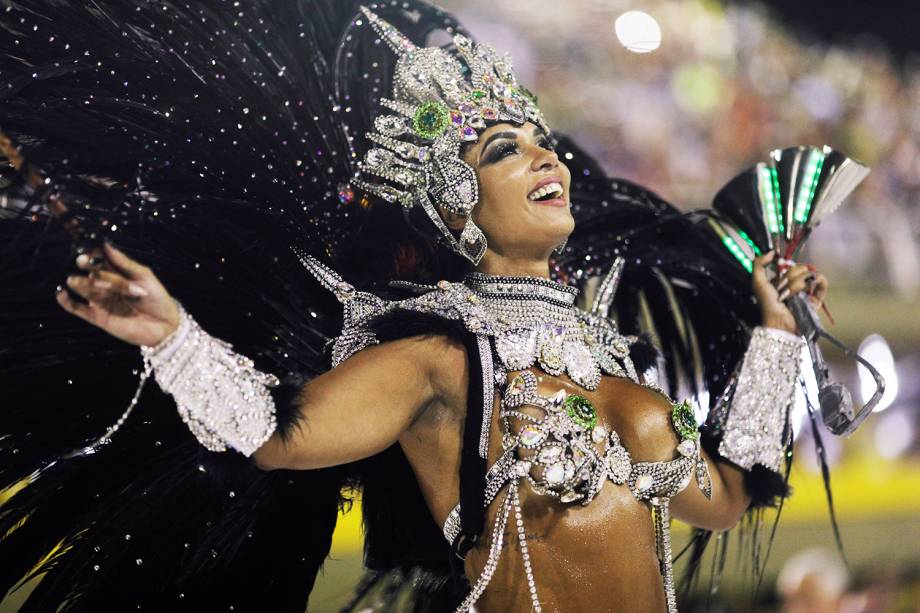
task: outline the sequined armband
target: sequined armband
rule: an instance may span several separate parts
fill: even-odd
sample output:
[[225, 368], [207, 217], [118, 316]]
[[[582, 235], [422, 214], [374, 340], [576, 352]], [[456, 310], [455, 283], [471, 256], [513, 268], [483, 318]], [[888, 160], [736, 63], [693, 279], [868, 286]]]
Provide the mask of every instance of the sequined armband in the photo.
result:
[[180, 307], [181, 321], [178, 329], [156, 347], [141, 347], [141, 353], [146, 363], [152, 368], [156, 381], [163, 390], [173, 396], [181, 417], [201, 444], [211, 451], [225, 451], [229, 446], [248, 457], [270, 437], [276, 428], [276, 414], [274, 402], [268, 388], [279, 385], [276, 377], [256, 370], [251, 360], [234, 352], [230, 345], [207, 334], [184, 309]]
[[740, 370], [724, 428], [724, 434], [719, 446], [719, 453], [726, 459], [747, 470], [758, 464], [780, 473], [785, 444], [784, 436], [789, 411], [794, 401], [796, 384], [799, 376], [802, 340], [785, 332], [759, 327], [754, 330]]

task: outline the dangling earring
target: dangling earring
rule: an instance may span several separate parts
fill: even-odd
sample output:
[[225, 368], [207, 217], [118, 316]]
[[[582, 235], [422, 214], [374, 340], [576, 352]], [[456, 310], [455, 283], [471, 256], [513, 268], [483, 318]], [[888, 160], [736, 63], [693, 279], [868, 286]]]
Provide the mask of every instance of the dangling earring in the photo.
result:
[[479, 227], [473, 223], [472, 219], [468, 219], [459, 238], [459, 248], [460, 254], [467, 258], [474, 266], [478, 264], [486, 251], [487, 245], [486, 237]]
[[565, 248], [567, 244], [568, 239], [567, 237], [564, 241], [553, 250], [553, 253], [558, 256], [563, 254]]

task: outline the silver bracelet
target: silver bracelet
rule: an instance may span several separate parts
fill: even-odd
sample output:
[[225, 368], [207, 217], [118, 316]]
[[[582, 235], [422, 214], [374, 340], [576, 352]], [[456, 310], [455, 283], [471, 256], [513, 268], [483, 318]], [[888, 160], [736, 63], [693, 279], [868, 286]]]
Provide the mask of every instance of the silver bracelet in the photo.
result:
[[799, 377], [803, 340], [787, 332], [759, 327], [754, 331], [742, 364], [724, 428], [724, 433], [718, 449], [721, 456], [748, 471], [757, 463], [775, 472], [780, 472], [785, 449], [784, 433], [790, 409], [794, 402], [797, 382]]
[[277, 377], [256, 370], [251, 360], [234, 352], [230, 345], [207, 334], [180, 305], [180, 324], [176, 331], [155, 347], [141, 347], [142, 356], [162, 390], [174, 397], [180, 416], [201, 444], [211, 451], [225, 451], [229, 446], [247, 456], [252, 455], [276, 430], [276, 409], [269, 389], [279, 384]]

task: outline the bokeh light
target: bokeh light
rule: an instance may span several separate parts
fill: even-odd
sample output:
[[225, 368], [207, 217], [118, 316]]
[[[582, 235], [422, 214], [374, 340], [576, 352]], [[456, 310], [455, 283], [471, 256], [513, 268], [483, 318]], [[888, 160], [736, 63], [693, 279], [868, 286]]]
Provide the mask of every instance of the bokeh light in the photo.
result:
[[615, 20], [615, 30], [617, 38], [624, 47], [633, 53], [647, 53], [659, 49], [662, 39], [662, 31], [657, 21], [649, 14], [641, 11], [633, 10], [622, 14]]
[[[897, 396], [899, 384], [894, 358], [888, 343], [881, 335], [873, 334], [864, 339], [860, 345], [858, 353], [878, 370], [885, 381], [885, 391], [875, 410], [877, 412], [882, 411], [890, 406]], [[870, 372], [860, 364], [858, 372], [861, 396], [864, 402], [868, 401], [875, 392], [876, 388], [875, 380]]]

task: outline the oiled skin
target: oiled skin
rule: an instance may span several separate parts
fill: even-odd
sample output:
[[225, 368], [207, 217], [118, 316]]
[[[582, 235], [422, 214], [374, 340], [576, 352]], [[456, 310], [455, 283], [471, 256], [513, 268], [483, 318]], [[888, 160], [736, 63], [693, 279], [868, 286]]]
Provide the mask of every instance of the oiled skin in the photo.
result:
[[[277, 432], [253, 455], [257, 465], [265, 469], [310, 469], [350, 462], [378, 453], [398, 441], [411, 465], [434, 520], [441, 525], [459, 499], [459, 473], [470, 365], [463, 344], [445, 337], [431, 336], [397, 340], [366, 348], [304, 386], [300, 400], [303, 421], [284, 439]], [[590, 506], [564, 505], [548, 497], [533, 495], [526, 484], [520, 492], [542, 609], [549, 611], [663, 611], [665, 607], [649, 509], [635, 500], [626, 488], [607, 482]], [[598, 410], [600, 420], [616, 430], [635, 461], [667, 461], [676, 457], [677, 438], [670, 421], [671, 404], [658, 393], [624, 379], [605, 377], [596, 392], [584, 391], [564, 377], [553, 378], [534, 370], [540, 379], [539, 392], [549, 395], [562, 388], [587, 396]], [[726, 464], [714, 464], [707, 457], [712, 477], [712, 500], [708, 500], [693, 483], [672, 499], [671, 516], [696, 526], [719, 530], [732, 528], [748, 505], [741, 471]], [[530, 611], [531, 605], [511, 523], [508, 531], [506, 552], [489, 587], [476, 609], [482, 612]], [[468, 554], [465, 571], [472, 583], [479, 576], [487, 556], [491, 521], [487, 522], [481, 546]], [[491, 428], [490, 463], [500, 455], [501, 434], [497, 402]], [[493, 520], [498, 501], [489, 510], [488, 519]]]
[[[627, 488], [608, 481], [590, 505], [563, 504], [549, 497], [534, 494], [526, 484], [521, 489], [523, 518], [540, 601], [544, 611], [603, 611], [660, 612], [666, 609], [649, 506], [636, 500]], [[670, 421], [671, 404], [662, 395], [624, 379], [605, 377], [597, 390], [591, 393], [571, 383], [567, 377], [552, 377], [534, 369], [539, 381], [539, 392], [547, 396], [561, 389], [587, 396], [598, 410], [599, 420], [616, 430], [635, 461], [665, 461], [675, 458], [678, 440]], [[400, 440], [434, 517], [440, 526], [458, 500], [460, 444], [465, 410], [465, 389], [454, 389], [457, 401], [429, 409]], [[528, 611], [532, 609], [512, 512], [505, 535], [502, 560], [477, 608], [481, 612]], [[487, 559], [493, 522], [507, 488], [503, 489], [489, 507], [482, 542], [468, 554], [465, 571], [472, 584], [477, 579]], [[489, 466], [500, 456], [502, 435], [497, 397], [490, 435]], [[696, 489], [695, 481], [687, 489]]]

